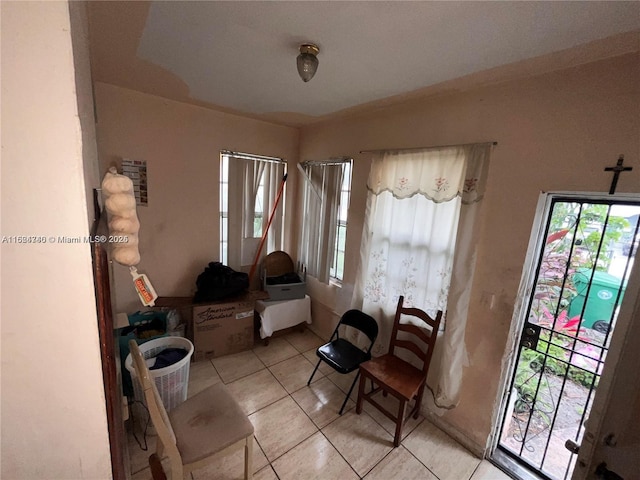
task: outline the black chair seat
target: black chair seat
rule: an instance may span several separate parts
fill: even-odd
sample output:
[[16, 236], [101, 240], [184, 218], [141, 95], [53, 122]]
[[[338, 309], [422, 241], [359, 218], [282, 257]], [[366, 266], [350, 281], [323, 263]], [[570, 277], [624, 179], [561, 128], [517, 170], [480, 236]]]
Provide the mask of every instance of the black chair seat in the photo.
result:
[[328, 364], [337, 371], [343, 374], [347, 374], [357, 369], [361, 363], [371, 359], [371, 355], [358, 348], [348, 341], [341, 338], [337, 339], [318, 348], [316, 352], [317, 356]]
[[[378, 333], [378, 326], [375, 319], [361, 311], [353, 309], [346, 312], [339, 321], [328, 343], [318, 348], [315, 354], [320, 358], [307, 383], [309, 387], [322, 360], [341, 374], [347, 374], [358, 370], [338, 414], [342, 414], [360, 374], [358, 368], [360, 364], [371, 359], [370, 353]], [[358, 347], [347, 340], [340, 337], [340, 326], [352, 328], [361, 332], [369, 339], [370, 343], [366, 351]]]

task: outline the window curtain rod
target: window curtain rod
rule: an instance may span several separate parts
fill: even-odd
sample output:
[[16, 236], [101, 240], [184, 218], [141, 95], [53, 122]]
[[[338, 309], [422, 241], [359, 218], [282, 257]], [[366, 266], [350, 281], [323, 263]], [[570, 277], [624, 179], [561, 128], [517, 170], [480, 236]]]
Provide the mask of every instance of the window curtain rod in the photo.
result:
[[462, 144], [443, 145], [422, 147], [402, 148], [391, 149], [391, 148], [384, 149], [368, 150], [364, 150], [359, 152], [360, 154], [369, 153], [377, 153], [391, 151], [408, 151], [428, 149], [458, 147], [476, 145], [485, 145], [487, 144], [496, 145], [499, 143], [496, 141], [492, 141], [490, 142], [478, 142]]
[[304, 161], [299, 164], [303, 167], [306, 166], [314, 166], [318, 165], [327, 166], [341, 165], [348, 162], [354, 160], [350, 157], [340, 157], [338, 158], [331, 158], [327, 160], [323, 161]]
[[286, 160], [282, 158], [278, 157], [273, 157], [257, 155], [247, 153], [237, 152], [226, 150], [221, 150], [220, 154], [230, 156], [236, 158], [248, 160], [261, 161], [276, 163], [280, 163], [287, 164]]

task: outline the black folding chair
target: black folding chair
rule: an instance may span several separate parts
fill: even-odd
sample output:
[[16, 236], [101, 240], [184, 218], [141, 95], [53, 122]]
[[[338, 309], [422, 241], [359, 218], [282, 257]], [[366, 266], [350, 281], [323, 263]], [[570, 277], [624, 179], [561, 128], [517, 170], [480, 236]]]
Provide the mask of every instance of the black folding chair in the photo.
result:
[[[344, 374], [348, 374], [358, 369], [360, 364], [371, 359], [371, 350], [378, 334], [378, 326], [375, 319], [361, 311], [357, 310], [349, 310], [343, 315], [335, 329], [329, 342], [317, 349], [316, 355], [320, 358], [312, 374], [307, 383], [310, 384], [322, 360], [339, 373]], [[339, 329], [343, 325], [349, 326], [358, 330], [365, 334], [370, 341], [368, 348], [363, 350], [347, 340], [340, 337]], [[341, 416], [359, 376], [358, 372], [346, 396], [339, 413]]]

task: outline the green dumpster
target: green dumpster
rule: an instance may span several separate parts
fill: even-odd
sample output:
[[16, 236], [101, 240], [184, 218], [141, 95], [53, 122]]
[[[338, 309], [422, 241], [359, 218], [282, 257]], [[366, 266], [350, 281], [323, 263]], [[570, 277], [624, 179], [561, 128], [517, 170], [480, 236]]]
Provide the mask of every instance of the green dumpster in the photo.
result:
[[[581, 269], [572, 278], [578, 294], [572, 299], [569, 308], [569, 317], [581, 316], [588, 289], [588, 298], [582, 320], [581, 326], [605, 333], [609, 330], [609, 325], [617, 302], [621, 303], [625, 288], [622, 284], [622, 279], [605, 272], [598, 271], [594, 272], [590, 269]], [[590, 289], [588, 288], [592, 273], [593, 277]], [[621, 289], [619, 300], [618, 293]]]

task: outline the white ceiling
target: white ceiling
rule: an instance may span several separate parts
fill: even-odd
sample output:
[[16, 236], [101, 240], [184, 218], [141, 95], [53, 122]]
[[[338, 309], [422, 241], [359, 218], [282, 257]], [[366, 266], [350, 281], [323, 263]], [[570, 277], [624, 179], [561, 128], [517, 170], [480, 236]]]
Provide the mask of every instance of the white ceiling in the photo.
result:
[[[640, 29], [640, 2], [465, 2], [389, 1], [367, 2], [266, 1], [250, 2], [154, 2], [145, 8], [146, 19], [132, 39], [139, 44], [130, 46], [139, 61], [158, 67], [177, 79], [191, 100], [253, 115], [290, 112], [318, 118], [348, 108], [413, 91], [485, 70], [562, 50], [621, 33]], [[308, 84], [298, 77], [295, 61], [299, 43], [312, 42], [320, 46], [318, 73]], [[92, 12], [92, 28], [109, 28], [104, 16], [120, 28], [127, 23], [127, 10], [118, 2], [106, 2]], [[119, 50], [105, 45], [93, 45], [95, 61], [117, 65]], [[121, 68], [118, 79], [145, 92], [144, 77], [132, 71], [127, 81], [126, 68]], [[93, 35], [92, 42], [105, 42], [108, 36]], [[106, 70], [97, 65], [97, 77], [103, 74], [110, 80]]]

